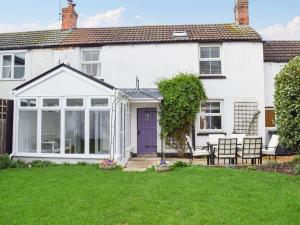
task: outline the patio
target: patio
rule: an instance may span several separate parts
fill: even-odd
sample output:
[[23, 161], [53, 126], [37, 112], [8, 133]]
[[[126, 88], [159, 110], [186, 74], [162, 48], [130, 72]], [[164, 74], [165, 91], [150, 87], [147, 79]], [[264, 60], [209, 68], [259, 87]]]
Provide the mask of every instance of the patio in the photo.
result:
[[[156, 163], [160, 162], [161, 158], [131, 158], [126, 165], [126, 166], [123, 171], [131, 172], [133, 171], [140, 172], [144, 171], [151, 167], [154, 163]], [[193, 161], [193, 165], [196, 165], [207, 166], [207, 163], [206, 158], [195, 158]], [[281, 156], [277, 157], [277, 163], [283, 163], [291, 161], [293, 158], [293, 156]], [[182, 161], [188, 163], [189, 163], [189, 159], [187, 158], [166, 158], [166, 160], [171, 162]], [[221, 160], [219, 165], [214, 165], [215, 167], [220, 166], [226, 167], [227, 166], [235, 166], [233, 165], [228, 164], [228, 160], [227, 160], [224, 165], [224, 160]], [[266, 164], [270, 161], [271, 161], [275, 162], [274, 158], [272, 157], [271, 156], [271, 160], [267, 157], [263, 157], [263, 159], [262, 164]], [[248, 165], [251, 165], [251, 161], [249, 159], [247, 164], [246, 163], [242, 164], [242, 162], [241, 158], [238, 158], [238, 162], [237, 166]]]

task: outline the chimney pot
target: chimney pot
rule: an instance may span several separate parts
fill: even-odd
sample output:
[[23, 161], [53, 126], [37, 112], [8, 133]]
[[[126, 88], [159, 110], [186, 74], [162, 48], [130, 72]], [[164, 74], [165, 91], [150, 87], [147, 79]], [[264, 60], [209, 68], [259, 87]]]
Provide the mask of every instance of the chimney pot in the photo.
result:
[[248, 0], [235, 0], [235, 10], [234, 8], [235, 14], [235, 22], [240, 25], [249, 25], [249, 4]]
[[77, 28], [77, 25], [78, 15], [75, 10], [76, 5], [72, 0], [68, 0], [68, 6], [64, 8], [62, 8], [62, 29], [65, 30]]

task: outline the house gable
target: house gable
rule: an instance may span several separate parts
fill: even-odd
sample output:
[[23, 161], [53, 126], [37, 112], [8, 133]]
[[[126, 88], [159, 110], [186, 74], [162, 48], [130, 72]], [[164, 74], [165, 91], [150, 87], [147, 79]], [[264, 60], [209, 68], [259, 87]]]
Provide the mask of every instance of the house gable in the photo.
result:
[[115, 88], [112, 86], [96, 78], [87, 75], [75, 69], [64, 64], [62, 64], [54, 68], [39, 76], [38, 76], [19, 86], [14, 89], [14, 96], [27, 96], [29, 97], [34, 96], [89, 96], [113, 95]]

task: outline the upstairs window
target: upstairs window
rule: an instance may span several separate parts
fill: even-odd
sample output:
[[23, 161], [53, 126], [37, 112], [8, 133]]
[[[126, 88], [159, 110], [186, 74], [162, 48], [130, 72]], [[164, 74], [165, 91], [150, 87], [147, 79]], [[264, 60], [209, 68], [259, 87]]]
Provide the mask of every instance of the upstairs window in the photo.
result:
[[100, 76], [101, 74], [101, 68], [100, 55], [100, 51], [99, 49], [97, 50], [83, 50], [81, 54], [81, 63], [82, 71], [87, 74], [93, 76]]
[[200, 47], [200, 74], [203, 75], [221, 75], [222, 73], [221, 53], [220, 47]]
[[25, 74], [25, 53], [17, 53], [15, 54], [5, 54], [1, 55], [0, 59], [1, 63], [1, 69], [0, 67], [1, 72], [0, 77], [2, 79], [23, 79]]

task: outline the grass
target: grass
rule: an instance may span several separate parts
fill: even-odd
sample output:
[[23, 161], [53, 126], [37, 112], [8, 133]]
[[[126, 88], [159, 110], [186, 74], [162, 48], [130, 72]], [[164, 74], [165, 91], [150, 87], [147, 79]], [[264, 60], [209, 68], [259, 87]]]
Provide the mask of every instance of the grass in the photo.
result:
[[278, 174], [228, 169], [204, 168], [187, 168], [177, 169], [168, 173], [157, 173], [153, 171], [148, 171], [141, 173], [128, 173], [120, 171], [101, 171], [94, 166], [56, 166], [44, 168], [14, 169], [0, 171], [0, 224], [9, 225], [16, 224], [51, 225], [61, 224], [65, 225], [90, 224], [160, 224], [164, 225], [171, 224], [186, 224], [190, 225], [197, 224], [264, 224], [280, 225], [299, 224], [300, 218], [300, 178]]

